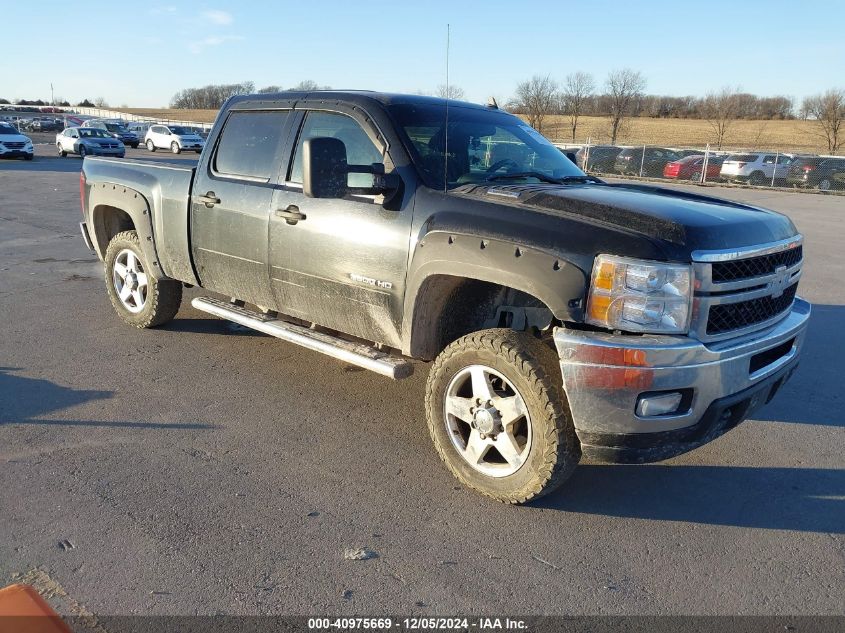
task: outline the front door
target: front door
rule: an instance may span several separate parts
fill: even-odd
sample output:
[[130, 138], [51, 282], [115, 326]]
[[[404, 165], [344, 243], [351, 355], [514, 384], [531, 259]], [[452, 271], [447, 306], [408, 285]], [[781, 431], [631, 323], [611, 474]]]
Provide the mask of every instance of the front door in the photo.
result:
[[[404, 292], [411, 224], [412, 203], [407, 200], [395, 210], [385, 209], [381, 196], [347, 194], [343, 199], [319, 199], [306, 197], [302, 192], [302, 147], [305, 139], [317, 137], [335, 137], [345, 142], [348, 165], [369, 165], [388, 161], [373, 129], [346, 114], [311, 109], [306, 113], [296, 144], [285, 187], [278, 195], [279, 205], [270, 219], [270, 277], [280, 310], [295, 317], [372, 341], [398, 347], [400, 343], [400, 317]], [[348, 180], [349, 187], [371, 187], [374, 180], [371, 174], [349, 173]], [[290, 212], [299, 212], [303, 219], [291, 219]]]
[[267, 275], [268, 257], [268, 221], [277, 189], [282, 150], [290, 122], [290, 110], [256, 111], [230, 111], [216, 146], [208, 149], [208, 156], [198, 167], [191, 198], [191, 240], [193, 255], [201, 285], [211, 290], [264, 307], [274, 306], [275, 301]]

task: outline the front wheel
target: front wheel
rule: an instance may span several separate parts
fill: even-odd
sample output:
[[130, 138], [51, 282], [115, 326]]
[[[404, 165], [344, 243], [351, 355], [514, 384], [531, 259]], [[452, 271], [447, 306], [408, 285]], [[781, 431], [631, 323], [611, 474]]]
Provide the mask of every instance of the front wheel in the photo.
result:
[[580, 460], [581, 453], [561, 381], [557, 355], [548, 347], [530, 335], [506, 329], [492, 329], [477, 332], [460, 338], [444, 350], [434, 362], [427, 382], [426, 405], [429, 431], [442, 460], [462, 483], [498, 501], [516, 504], [524, 503], [548, 493], [559, 486], [570, 476]]
[[84, 159], [86, 157], [87, 153], [86, 147], [84, 145], [80, 145], [78, 151], [80, 158]]
[[57, 144], [57, 151], [59, 156], [62, 157], [66, 157], [67, 153], [60, 144]]
[[181, 149], [178, 144], [178, 143], [174, 141], [174, 142], [171, 143], [171, 150], [173, 154], [179, 154], [181, 153]]
[[116, 234], [109, 243], [104, 260], [107, 292], [114, 308], [124, 322], [138, 328], [149, 328], [164, 324], [174, 318], [181, 304], [182, 286], [180, 282], [173, 280], [158, 280], [149, 273], [150, 267], [140, 247], [140, 241], [135, 231], [127, 231]]
[[154, 152], [156, 151], [156, 147], [154, 143], [151, 139], [150, 139], [146, 141], [146, 146], [149, 152]]

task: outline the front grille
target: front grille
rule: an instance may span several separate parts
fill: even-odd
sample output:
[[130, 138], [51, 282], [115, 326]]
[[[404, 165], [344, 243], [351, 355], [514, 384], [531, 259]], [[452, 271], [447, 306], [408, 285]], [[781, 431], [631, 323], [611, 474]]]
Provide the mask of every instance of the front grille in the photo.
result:
[[9, 149], [21, 149], [25, 146], [25, 142], [3, 142], [4, 146], [8, 148]]
[[716, 335], [752, 326], [769, 320], [784, 312], [790, 308], [794, 300], [798, 284], [795, 283], [784, 291], [779, 297], [768, 296], [740, 302], [719, 304], [710, 306], [706, 331], [707, 335]]
[[784, 266], [789, 268], [799, 263], [803, 256], [803, 247], [799, 245], [789, 250], [745, 259], [720, 262], [713, 262], [712, 267], [712, 279], [714, 283], [723, 283], [764, 276], [774, 273], [780, 267]]

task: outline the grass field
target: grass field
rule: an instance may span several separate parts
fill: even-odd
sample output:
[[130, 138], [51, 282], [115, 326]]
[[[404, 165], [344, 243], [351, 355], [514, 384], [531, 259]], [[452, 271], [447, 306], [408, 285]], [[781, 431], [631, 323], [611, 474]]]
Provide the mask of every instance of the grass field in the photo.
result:
[[[817, 123], [810, 121], [779, 121], [740, 120], [733, 123], [728, 131], [724, 147], [729, 149], [774, 150], [791, 153], [807, 152], [827, 153], [826, 143], [819, 133]], [[708, 121], [696, 119], [676, 119], [632, 118], [627, 121], [623, 133], [617, 141], [619, 144], [634, 145], [644, 144], [677, 147], [702, 147], [715, 141], [715, 135]], [[131, 109], [125, 112], [143, 116], [211, 123], [217, 114], [217, 110]], [[609, 143], [608, 122], [607, 117], [581, 117], [577, 132], [576, 143], [584, 143], [589, 136], [592, 143]], [[549, 139], [558, 142], [571, 142], [571, 136], [567, 116], [551, 115], [544, 120], [542, 131]]]

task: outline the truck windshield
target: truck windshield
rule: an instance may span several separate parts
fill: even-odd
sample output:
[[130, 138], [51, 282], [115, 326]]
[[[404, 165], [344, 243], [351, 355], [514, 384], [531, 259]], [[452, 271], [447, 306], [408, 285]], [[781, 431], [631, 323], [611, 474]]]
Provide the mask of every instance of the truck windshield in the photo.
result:
[[450, 189], [465, 184], [482, 183], [498, 180], [533, 182], [546, 182], [573, 177], [583, 177], [584, 173], [542, 135], [515, 116], [503, 112], [450, 104], [448, 111], [448, 136], [446, 132], [446, 105], [393, 104], [388, 108], [405, 137], [404, 141], [428, 186], [439, 189], [446, 187]]

